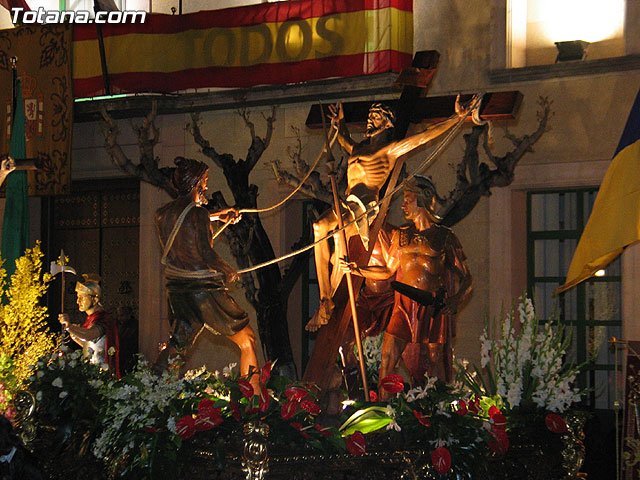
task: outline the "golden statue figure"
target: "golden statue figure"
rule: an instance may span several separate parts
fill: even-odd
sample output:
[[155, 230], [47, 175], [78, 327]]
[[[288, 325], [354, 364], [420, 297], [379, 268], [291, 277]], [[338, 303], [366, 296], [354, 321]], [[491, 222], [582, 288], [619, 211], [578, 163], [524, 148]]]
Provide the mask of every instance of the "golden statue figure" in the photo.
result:
[[[425, 131], [398, 141], [392, 141], [394, 115], [388, 107], [378, 103], [374, 104], [370, 107], [364, 140], [357, 142], [352, 139], [345, 123], [343, 110], [341, 104], [331, 108], [331, 124], [337, 131], [337, 139], [349, 155], [347, 167], [347, 185], [345, 207], [342, 220], [346, 223], [357, 218], [370, 208], [375, 208], [368, 216], [373, 218], [377, 213], [376, 207], [379, 197], [379, 193], [399, 157], [410, 152], [443, 134], [457, 123], [461, 117], [467, 115], [468, 107], [461, 107], [458, 96], [455, 107], [456, 113], [446, 120], [428, 127]], [[342, 275], [339, 269], [335, 267], [330, 279], [329, 266], [331, 257], [328, 241], [317, 243], [314, 249], [315, 260], [320, 296], [320, 308], [305, 328], [310, 331], [315, 331], [323, 325], [327, 324], [334, 307], [332, 297]], [[314, 241], [323, 238], [336, 228], [338, 223], [335, 212], [331, 208], [314, 225]], [[372, 218], [363, 217], [356, 224], [358, 232], [362, 238], [364, 246], [368, 248], [368, 226]], [[345, 252], [336, 252], [337, 259], [343, 257]], [[475, 98], [468, 105], [475, 103]]]
[[216, 253], [213, 247], [214, 233], [212, 223], [213, 219], [235, 223], [241, 219], [237, 209], [229, 208], [212, 214], [203, 206], [208, 203], [206, 196], [209, 176], [207, 164], [194, 160], [178, 157], [175, 161], [177, 166], [172, 181], [180, 197], [157, 210], [155, 220], [158, 236], [163, 249], [163, 261], [169, 305], [169, 317], [172, 333], [169, 347], [160, 354], [157, 365], [166, 366], [170, 354], [186, 355], [200, 332], [205, 329], [217, 334], [225, 335], [240, 348], [240, 374], [247, 375], [251, 366], [257, 368], [258, 364], [255, 351], [255, 334], [249, 323], [249, 315], [233, 300], [224, 283], [237, 281], [238, 273]]
[[84, 274], [84, 281], [78, 281], [75, 288], [79, 311], [87, 314], [86, 321], [81, 325], [71, 324], [67, 313], [59, 314], [58, 319], [73, 341], [83, 348], [83, 358], [111, 372], [118, 378], [120, 377], [119, 364], [119, 340], [116, 322], [104, 308], [101, 302], [101, 289], [98, 276], [91, 274]]
[[[435, 213], [435, 188], [431, 180], [418, 175], [404, 185], [403, 213], [410, 223], [394, 231], [385, 265], [372, 265], [362, 266], [340, 260], [340, 269], [370, 279], [382, 280], [396, 275], [395, 289], [408, 293], [412, 299], [396, 290], [393, 310], [384, 335], [379, 379], [391, 374], [409, 344], [426, 347], [426, 355], [414, 355], [410, 358], [404, 357], [406, 364], [416, 381], [424, 380], [424, 371], [444, 381], [451, 381], [451, 350], [445, 351], [455, 333], [452, 316], [470, 296], [472, 280], [460, 242], [450, 229], [438, 224], [439, 219]], [[384, 391], [379, 392], [384, 400]]]

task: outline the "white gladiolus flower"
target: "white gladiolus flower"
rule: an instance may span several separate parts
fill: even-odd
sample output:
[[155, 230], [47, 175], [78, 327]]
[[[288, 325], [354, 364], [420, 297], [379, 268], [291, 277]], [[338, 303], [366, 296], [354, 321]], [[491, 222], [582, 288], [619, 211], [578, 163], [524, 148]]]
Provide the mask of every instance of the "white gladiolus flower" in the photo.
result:
[[533, 391], [528, 399], [539, 407], [553, 411], [562, 412], [580, 399], [579, 392], [571, 389], [571, 384], [575, 379], [575, 367], [562, 363], [567, 352], [558, 348], [562, 343], [559, 339], [563, 336], [562, 328], [549, 322], [544, 325], [538, 324], [532, 300], [525, 297], [520, 302], [517, 308], [517, 325], [514, 313], [508, 313], [498, 328], [499, 338], [489, 338], [486, 329], [480, 337], [481, 345], [481, 364], [483, 368], [492, 363], [497, 394], [512, 408], [522, 404], [523, 384], [532, 385]]

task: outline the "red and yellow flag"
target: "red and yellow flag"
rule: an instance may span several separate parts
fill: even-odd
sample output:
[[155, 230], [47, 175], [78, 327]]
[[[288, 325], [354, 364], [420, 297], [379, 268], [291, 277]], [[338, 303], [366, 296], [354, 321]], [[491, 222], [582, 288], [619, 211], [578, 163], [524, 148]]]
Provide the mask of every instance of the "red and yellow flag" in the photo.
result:
[[[222, 87], [241, 88], [264, 84], [287, 84], [332, 77], [354, 76], [400, 70], [411, 63], [413, 31], [412, 0], [301, 0], [262, 4], [182, 15], [148, 14], [144, 24], [103, 25], [107, 69], [112, 93], [137, 92], [171, 92], [193, 88]], [[76, 24], [74, 28], [73, 59], [74, 97], [79, 98], [104, 94], [102, 74], [96, 26]]]

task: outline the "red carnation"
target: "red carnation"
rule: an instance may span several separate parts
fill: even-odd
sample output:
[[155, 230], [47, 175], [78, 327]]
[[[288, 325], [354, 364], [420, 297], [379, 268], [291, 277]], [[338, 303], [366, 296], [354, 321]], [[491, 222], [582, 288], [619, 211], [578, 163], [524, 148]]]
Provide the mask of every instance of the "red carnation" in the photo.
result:
[[468, 411], [466, 402], [464, 400], [460, 400], [458, 401], [458, 405], [457, 414], [461, 416], [462, 416], [466, 415], [467, 411]]
[[312, 401], [308, 400], [305, 400], [300, 403], [301, 408], [307, 412], [313, 414], [319, 414], [321, 411], [319, 405]]
[[261, 412], [265, 412], [268, 410], [270, 402], [270, 396], [266, 387], [267, 386], [263, 386], [261, 389], [259, 399], [259, 409]]
[[568, 427], [564, 419], [556, 414], [548, 414], [545, 418], [545, 422], [547, 427], [551, 432], [560, 434], [569, 432]]
[[299, 401], [304, 398], [308, 395], [308, 391], [304, 389], [297, 387], [291, 387], [285, 390], [285, 394], [287, 397], [289, 401]]
[[441, 474], [445, 474], [450, 469], [451, 465], [451, 457], [450, 453], [446, 447], [439, 447], [432, 451], [431, 454], [432, 462], [437, 471]]
[[378, 401], [378, 397], [377, 393], [373, 390], [370, 390], [369, 395], [371, 403], [372, 402], [376, 402]]
[[297, 422], [294, 422], [290, 424], [290, 425], [297, 430], [302, 434], [304, 438], [309, 439], [311, 438], [309, 434], [303, 429], [302, 424], [301, 424]]
[[243, 379], [238, 379], [237, 382], [240, 390], [244, 398], [249, 399], [251, 399], [254, 395], [254, 389], [253, 387], [247, 380]]
[[298, 403], [294, 401], [291, 401], [281, 406], [281, 415], [284, 420], [288, 420], [292, 418], [296, 412], [298, 407]]
[[501, 413], [501, 412], [495, 405], [490, 407], [488, 413], [490, 418], [493, 418], [494, 415]]
[[366, 450], [366, 444], [364, 436], [360, 431], [356, 431], [346, 439], [346, 447], [349, 452], [353, 455], [358, 456], [364, 454]]
[[414, 409], [413, 413], [420, 423], [426, 427], [430, 427], [431, 425], [429, 417], [426, 416], [422, 413]]
[[195, 421], [191, 415], [185, 415], [176, 422], [176, 428], [178, 434], [182, 440], [187, 440], [195, 434]]
[[199, 431], [203, 431], [211, 429], [221, 424], [223, 420], [220, 414], [220, 408], [215, 408], [209, 407], [200, 409], [196, 417], [195, 422], [195, 429]]
[[380, 385], [383, 389], [392, 394], [396, 394], [404, 390], [404, 381], [402, 375], [392, 374], [385, 377], [381, 380]]

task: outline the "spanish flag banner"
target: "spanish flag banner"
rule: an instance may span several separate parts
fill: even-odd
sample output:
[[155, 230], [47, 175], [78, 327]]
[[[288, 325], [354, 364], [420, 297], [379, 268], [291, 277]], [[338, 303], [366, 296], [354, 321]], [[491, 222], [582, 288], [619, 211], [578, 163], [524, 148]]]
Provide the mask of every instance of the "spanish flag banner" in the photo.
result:
[[632, 108], [620, 141], [597, 195], [592, 212], [575, 251], [567, 276], [565, 284], [556, 289], [556, 293], [562, 292], [593, 276], [598, 270], [602, 269], [621, 254], [625, 247], [640, 241], [640, 90]]
[[[411, 63], [413, 31], [412, 0], [301, 0], [261, 4], [181, 15], [148, 14], [144, 23], [103, 25], [106, 65], [112, 93], [157, 92], [172, 92], [195, 88], [218, 87], [244, 88], [264, 84], [286, 84], [333, 77], [346, 77], [400, 70]], [[96, 26], [76, 24], [74, 28], [73, 59], [74, 97], [79, 98], [104, 95], [104, 89]]]

